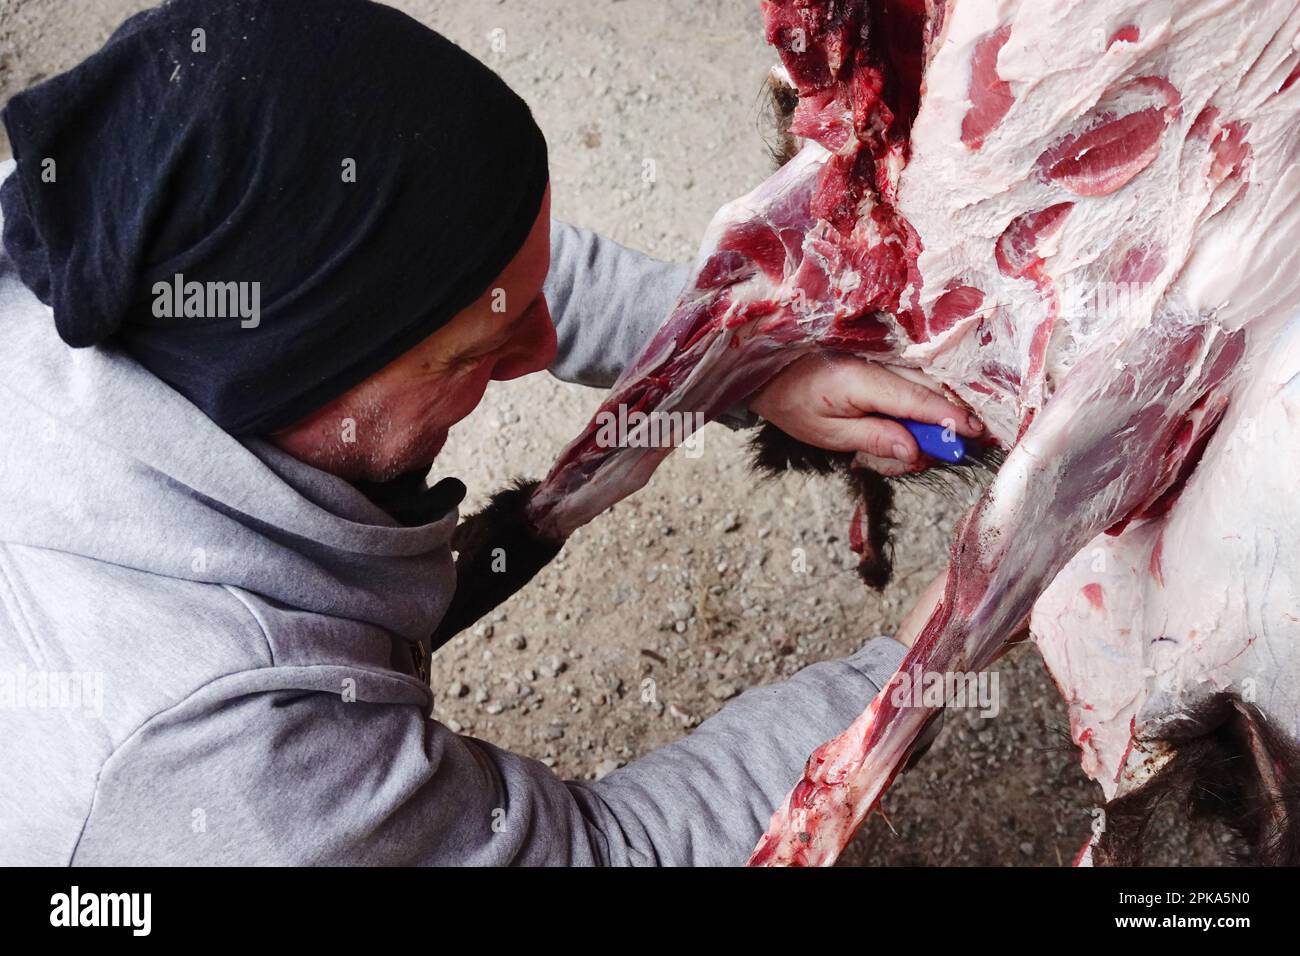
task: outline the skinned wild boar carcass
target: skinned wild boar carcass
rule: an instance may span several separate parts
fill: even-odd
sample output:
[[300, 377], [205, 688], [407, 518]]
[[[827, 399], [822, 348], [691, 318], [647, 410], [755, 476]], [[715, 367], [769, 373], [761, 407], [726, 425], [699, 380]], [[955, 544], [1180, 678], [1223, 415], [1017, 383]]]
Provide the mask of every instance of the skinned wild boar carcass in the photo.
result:
[[[954, 536], [946, 593], [893, 681], [915, 672], [956, 673], [985, 669], [1025, 618], [1070, 708], [1074, 740], [1109, 799], [1107, 828], [1082, 857], [1098, 863], [1136, 860], [1146, 807], [1169, 784], [1216, 766], [1214, 786], [1264, 861], [1296, 860], [1300, 661], [1300, 512], [1291, 493], [1300, 447], [1300, 0], [776, 0], [763, 4], [767, 33], [799, 98], [789, 133], [803, 148], [764, 185], [721, 210], [707, 233], [690, 284], [665, 324], [611, 392], [602, 410], [722, 413], [804, 354], [839, 351], [924, 371], [981, 416], [1007, 457]], [[875, 806], [934, 717], [935, 707], [893, 704], [888, 687], [844, 734], [817, 749], [754, 853], [751, 864], [829, 865]], [[668, 449], [600, 447], [593, 423], [566, 449], [526, 505], [536, 539], [554, 544], [647, 481]], [[863, 494], [855, 522], [871, 526], [872, 502]]]

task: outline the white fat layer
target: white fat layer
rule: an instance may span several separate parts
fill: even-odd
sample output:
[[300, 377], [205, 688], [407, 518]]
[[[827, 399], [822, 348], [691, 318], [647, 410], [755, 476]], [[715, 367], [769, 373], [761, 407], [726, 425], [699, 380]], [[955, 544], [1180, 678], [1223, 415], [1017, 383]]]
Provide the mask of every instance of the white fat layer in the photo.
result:
[[[982, 348], [974, 337], [979, 321], [965, 322], [945, 335], [910, 349], [904, 358], [931, 371], [979, 410], [1000, 437], [1013, 440], [1029, 403], [1037, 405], [1080, 358], [1105, 338], [1116, 339], [1150, 323], [1156, 310], [1172, 307], [1212, 315], [1227, 328], [1286, 321], [1282, 305], [1300, 296], [1296, 235], [1300, 84], [1280, 96], [1277, 91], [1294, 67], [1300, 16], [1295, 0], [1178, 0], [1077, 0], [1049, 3], [1009, 0], [960, 0], [949, 5], [945, 34], [927, 73], [927, 93], [913, 133], [911, 162], [901, 180], [900, 208], [921, 236], [922, 305], [928, 311], [952, 284], [971, 285], [985, 293], [982, 315], [1000, 309], [1009, 326]], [[1115, 117], [1164, 103], [1161, 92], [1130, 86], [1138, 77], [1160, 77], [1181, 94], [1180, 111], [1161, 137], [1159, 154], [1147, 169], [1112, 196], [1080, 197], [1039, 175], [1038, 158], [1105, 109]], [[1058, 237], [1044, 248], [1044, 276], [1058, 295], [1044, 296], [1033, 281], [1001, 275], [993, 252], [1007, 225], [1024, 214], [1070, 200], [1076, 204]], [[962, 124], [969, 110], [972, 63], [979, 42], [1007, 23], [1011, 36], [998, 57], [998, 73], [1015, 94], [1015, 104], [977, 152], [962, 143]], [[1218, 110], [1219, 123], [1246, 122], [1253, 159], [1246, 185], [1235, 179], [1221, 186], [1210, 174], [1209, 142], [1187, 135], [1206, 106]], [[1047, 355], [1045, 393], [984, 395], [968, 386], [988, 379], [983, 369], [994, 363], [1027, 374], [1030, 339], [1053, 307], [1065, 304]], [[1158, 251], [1164, 267], [1139, 287], [1114, 288], [1124, 256]], [[1138, 27], [1140, 41], [1108, 43], [1121, 28]]]
[[[1171, 309], [1249, 333], [1250, 351], [1226, 420], [1173, 512], [1162, 521], [1140, 523], [1118, 538], [1099, 538], [1068, 566], [1035, 610], [1034, 628], [1046, 660], [1071, 705], [1073, 731], [1089, 771], [1113, 793], [1130, 749], [1130, 723], [1152, 736], [1220, 691], [1247, 694], [1283, 722], [1300, 714], [1300, 517], [1292, 492], [1300, 460], [1300, 163], [1300, 85], [1278, 92], [1300, 61], [1300, 5], [1294, 0], [1062, 0], [955, 0], [927, 75], [927, 90], [900, 190], [900, 208], [922, 238], [920, 303], [928, 311], [954, 285], [973, 285], [985, 294], [981, 314], [905, 354], [969, 401], [1003, 440], [1013, 440], [1030, 406], [1047, 401], [1081, 359], [1150, 326]], [[1039, 157], [1088, 125], [1169, 102], [1154, 84], [1133, 85], [1142, 76], [1168, 81], [1179, 97], [1152, 164], [1111, 196], [1078, 196], [1040, 174]], [[996, 66], [1016, 100], [977, 152], [961, 142], [977, 45], [1004, 24], [1011, 29]], [[990, 495], [987, 525], [1010, 526], [1030, 507], [1031, 469], [1059, 451], [1042, 443], [1080, 440], [1096, 408], [1067, 433], [1030, 431]], [[1017, 217], [1064, 202], [1075, 204], [1059, 234], [1039, 248], [1047, 297], [1034, 281], [1002, 275], [994, 255], [999, 238]], [[1046, 356], [1044, 389], [986, 395], [969, 385], [988, 381], [985, 370], [996, 363], [1028, 378], [1030, 338], [1063, 302]], [[1225, 141], [1232, 123], [1244, 124], [1251, 157], [1244, 175], [1223, 179], [1210, 144]], [[1126, 256], [1159, 255], [1157, 266], [1139, 286], [1112, 290]], [[984, 315], [1006, 323], [982, 346], [975, 334]], [[1164, 586], [1150, 571], [1152, 548], [1163, 535]], [[1138, 42], [1110, 42], [1125, 27], [1137, 27]], [[1083, 590], [1093, 584], [1105, 606], [1095, 607]], [[1242, 445], [1243, 428], [1256, 429], [1255, 445]], [[1207, 108], [1215, 118], [1191, 132]]]
[[[1083, 749], [1085, 769], [1113, 796], [1134, 726], [1138, 738], [1158, 739], [1176, 725], [1196, 725], [1209, 716], [1211, 699], [1228, 693], [1257, 706], [1283, 733], [1300, 740], [1300, 512], [1296, 507], [1296, 475], [1300, 473], [1300, 309], [1283, 332], [1256, 356], [1205, 456], [1170, 514], [1161, 520], [1139, 523], [1117, 538], [1099, 537], [1067, 566], [1035, 608], [1032, 627], [1045, 660], [1070, 704], [1073, 736]], [[1152, 552], [1160, 544], [1160, 578], [1152, 570]], [[1097, 608], [1083, 589], [1100, 596], [1104, 606]]]

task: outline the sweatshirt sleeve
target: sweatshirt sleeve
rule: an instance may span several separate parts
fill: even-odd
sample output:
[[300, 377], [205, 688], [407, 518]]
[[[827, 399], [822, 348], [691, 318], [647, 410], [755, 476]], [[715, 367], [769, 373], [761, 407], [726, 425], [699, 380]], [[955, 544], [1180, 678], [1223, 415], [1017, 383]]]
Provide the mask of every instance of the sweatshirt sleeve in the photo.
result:
[[850, 659], [813, 665], [784, 682], [746, 692], [687, 737], [593, 783], [563, 782], [539, 762], [451, 732], [413, 704], [348, 702], [344, 695], [327, 691], [247, 686], [241, 694], [211, 685], [148, 723], [117, 748], [102, 768], [92, 807], [71, 861], [79, 865], [723, 865], [743, 863], [812, 750], [853, 721], [901, 661], [904, 648], [889, 639], [876, 639]]
[[[668, 317], [691, 275], [689, 265], [666, 263], [628, 249], [589, 230], [552, 221], [552, 260], [544, 291], [557, 332], [558, 352], [550, 370], [554, 376], [566, 382], [609, 389]], [[732, 428], [752, 427], [758, 419], [744, 407], [736, 407], [718, 420]]]

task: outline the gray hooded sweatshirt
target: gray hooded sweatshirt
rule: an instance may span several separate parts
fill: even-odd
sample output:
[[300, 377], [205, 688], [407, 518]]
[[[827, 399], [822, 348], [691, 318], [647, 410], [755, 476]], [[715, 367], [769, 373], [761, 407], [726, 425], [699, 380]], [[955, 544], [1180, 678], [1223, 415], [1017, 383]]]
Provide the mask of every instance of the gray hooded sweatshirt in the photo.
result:
[[[421, 527], [401, 527], [347, 482], [300, 463], [261, 440], [236, 440], [128, 356], [111, 348], [69, 349], [57, 337], [51, 316], [0, 253], [0, 408], [0, 864], [186, 865], [199, 864], [737, 864], [743, 862], [813, 747], [847, 727], [902, 658], [899, 644], [879, 639], [848, 660], [810, 666], [789, 681], [746, 692], [687, 737], [593, 783], [564, 782], [539, 762], [452, 731], [432, 718], [433, 694], [411, 666], [410, 643], [429, 637], [449, 602], [455, 579], [449, 543], [457, 513]], [[567, 380], [608, 385], [657, 325], [685, 280], [685, 269], [655, 262], [580, 230], [556, 224], [554, 271], [547, 287], [562, 346], [554, 372]]]

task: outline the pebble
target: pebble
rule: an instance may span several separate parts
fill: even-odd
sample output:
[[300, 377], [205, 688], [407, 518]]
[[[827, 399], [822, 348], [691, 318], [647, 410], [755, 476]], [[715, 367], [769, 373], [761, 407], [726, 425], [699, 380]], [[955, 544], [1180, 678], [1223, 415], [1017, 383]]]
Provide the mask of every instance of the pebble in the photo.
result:
[[544, 677], [553, 678], [566, 671], [568, 666], [567, 661], [557, 655], [552, 655], [540, 664], [538, 668], [539, 673]]
[[734, 532], [740, 527], [740, 523], [738, 515], [734, 513], [729, 513], [714, 527], [718, 530], [724, 533]]
[[527, 646], [527, 640], [522, 634], [513, 634], [507, 640], [508, 646], [514, 650], [524, 650]]
[[688, 601], [674, 601], [669, 603], [668, 610], [674, 622], [683, 622], [688, 620], [694, 616], [695, 612], [694, 605]]
[[453, 681], [450, 685], [448, 691], [449, 695], [454, 698], [464, 698], [469, 692], [469, 687], [461, 681]]
[[674, 703], [668, 705], [668, 715], [686, 728], [694, 727], [699, 722], [698, 718], [684, 710]]
[[728, 700], [736, 696], [740, 693], [740, 689], [734, 684], [729, 683], [714, 686], [711, 690], [711, 694], [715, 699], [722, 700]]
[[594, 771], [595, 779], [599, 780], [616, 770], [620, 768], [624, 765], [624, 761], [612, 759], [607, 759], [600, 762], [596, 767]]

